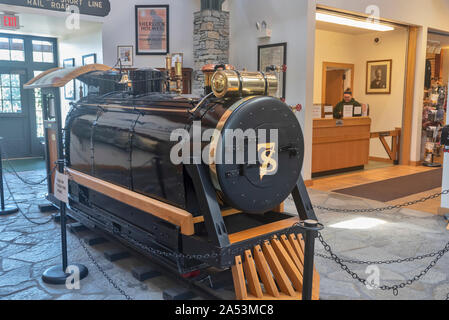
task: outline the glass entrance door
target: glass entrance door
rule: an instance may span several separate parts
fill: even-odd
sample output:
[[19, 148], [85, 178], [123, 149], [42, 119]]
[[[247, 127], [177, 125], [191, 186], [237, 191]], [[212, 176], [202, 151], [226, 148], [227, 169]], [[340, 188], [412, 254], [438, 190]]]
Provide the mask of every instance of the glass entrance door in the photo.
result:
[[40, 157], [44, 155], [43, 138], [42, 107], [41, 90], [24, 90], [23, 85], [43, 71], [56, 67], [58, 64], [56, 39], [12, 34], [0, 34], [0, 137], [3, 137], [3, 151], [5, 156], [11, 159], [17, 158]]
[[0, 134], [3, 138], [3, 148], [4, 156], [8, 158], [21, 158], [29, 156], [31, 152], [30, 121], [29, 117], [30, 113], [30, 104], [27, 100], [27, 95], [22, 88], [26, 80], [26, 69], [0, 68]]

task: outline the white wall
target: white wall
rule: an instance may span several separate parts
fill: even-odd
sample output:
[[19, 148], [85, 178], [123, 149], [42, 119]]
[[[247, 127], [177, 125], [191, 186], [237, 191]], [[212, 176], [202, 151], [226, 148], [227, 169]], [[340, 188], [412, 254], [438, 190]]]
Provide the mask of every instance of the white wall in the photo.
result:
[[[133, 45], [135, 55], [135, 5], [144, 5], [167, 4], [170, 6], [169, 29], [170, 27], [170, 52], [175, 53], [180, 52], [184, 53], [184, 66], [192, 68], [194, 64], [193, 61], [193, 13], [200, 10], [200, 0], [154, 0], [150, 1], [144, 0], [110, 0], [111, 4], [111, 13], [104, 20], [103, 39], [104, 59], [104, 63], [112, 66], [116, 64], [117, 60], [117, 45]], [[159, 56], [148, 56], [135, 56], [135, 67], [165, 67], [165, 57], [161, 55]]]
[[[322, 30], [316, 30], [314, 69], [314, 90], [313, 100], [314, 104], [322, 104], [322, 76], [323, 62], [335, 62], [340, 63], [355, 64], [358, 59], [357, 50], [354, 49], [355, 40], [355, 36], [341, 33]], [[354, 85], [356, 88], [359, 84], [354, 81]], [[358, 70], [355, 70], [356, 75]]]
[[[407, 41], [407, 29], [397, 29], [394, 31], [383, 33], [350, 34], [316, 30], [314, 96], [314, 104], [322, 104], [322, 68], [323, 62], [333, 62], [354, 64], [355, 69], [353, 94], [357, 101], [370, 105], [370, 116], [372, 120], [371, 132], [394, 130], [397, 127], [401, 127], [403, 110]], [[371, 95], [366, 95], [366, 61], [392, 59], [392, 89], [391, 94]], [[371, 139], [370, 157], [389, 158], [379, 139]], [[377, 36], [381, 41], [378, 45], [373, 41]]]
[[[97, 55], [97, 63], [103, 63], [102, 31], [102, 25], [98, 24], [97, 26], [83, 29], [83, 24], [81, 24], [81, 30], [77, 31], [58, 39], [59, 61], [59, 65], [63, 66], [64, 59], [75, 58], [75, 66], [82, 66], [82, 56], [94, 53]], [[64, 87], [60, 91], [63, 123], [66, 115], [69, 110], [71, 100], [64, 100]], [[79, 92], [80, 82], [77, 81], [75, 90], [76, 96], [76, 100], [80, 99]]]
[[[286, 102], [291, 105], [302, 104], [304, 109], [298, 116], [307, 141], [311, 141], [312, 133], [312, 122], [304, 119], [312, 119], [313, 89], [313, 63], [315, 16], [315, 2], [311, 0], [291, 1], [267, 0], [227, 0], [227, 6], [230, 10], [231, 14], [230, 20], [231, 32], [230, 62], [237, 68], [246, 68], [250, 70], [257, 70], [257, 45], [283, 42], [287, 42], [287, 65]], [[257, 36], [256, 23], [263, 20], [267, 22], [273, 33], [269, 41], [259, 42]], [[312, 146], [310, 142], [306, 147], [306, 154], [304, 166], [304, 180], [311, 179], [311, 154]]]

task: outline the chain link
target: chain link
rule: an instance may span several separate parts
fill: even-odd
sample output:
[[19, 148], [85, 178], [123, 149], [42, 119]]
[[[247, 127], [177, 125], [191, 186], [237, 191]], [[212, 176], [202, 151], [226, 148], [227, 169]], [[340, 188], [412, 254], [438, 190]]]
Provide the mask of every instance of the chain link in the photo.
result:
[[18, 209], [20, 213], [26, 220], [35, 225], [42, 226], [40, 225], [45, 225], [49, 223], [53, 220], [53, 217], [52, 217], [47, 220], [43, 222], [38, 222], [33, 220], [36, 220], [34, 219], [29, 218], [25, 212], [23, 212], [23, 211], [19, 205], [19, 203], [16, 199], [12, 191], [8, 181], [6, 178], [6, 176], [3, 176], [4, 181], [6, 186], [8, 190], [8, 192], [15, 205]]
[[[341, 269], [348, 273], [353, 279], [358, 281], [365, 286], [369, 286], [373, 288], [379, 289], [383, 291], [392, 291], [395, 296], [399, 295], [399, 290], [411, 285], [418, 281], [428, 273], [439, 261], [449, 250], [449, 241], [446, 245], [444, 249], [437, 252], [436, 257], [426, 268], [413, 278], [406, 281], [398, 285], [388, 286], [385, 285], [381, 286], [377, 286], [372, 283], [368, 283], [366, 279], [361, 278], [357, 273], [352, 271], [345, 263], [342, 259], [341, 259], [335, 254], [330, 246], [324, 239], [321, 233], [318, 233], [318, 238], [327, 253], [329, 253], [332, 260], [339, 265], [340, 265]], [[448, 296], [449, 299], [449, 293]]]
[[344, 213], [372, 213], [376, 212], [378, 213], [386, 211], [391, 211], [396, 209], [400, 209], [414, 205], [419, 203], [423, 203], [433, 199], [439, 198], [440, 196], [449, 194], [449, 190], [444, 190], [444, 191], [413, 201], [408, 202], [401, 204], [384, 207], [375, 208], [357, 209], [346, 209], [334, 208], [319, 206], [314, 206], [315, 209], [331, 212]]
[[[144, 251], [151, 254], [159, 256], [163, 256], [169, 258], [173, 258], [178, 259], [182, 258], [190, 260], [206, 260], [218, 258], [220, 256], [216, 253], [210, 253], [199, 255], [187, 255], [179, 253], [168, 252], [153, 248], [133, 238], [132, 238], [125, 234], [121, 235], [127, 240], [131, 242], [138, 247]], [[259, 241], [245, 247], [240, 248], [232, 252], [231, 254], [237, 256], [243, 254], [245, 251], [253, 249], [255, 246], [264, 244], [268, 239], [263, 239]], [[294, 228], [299, 227], [301, 223], [297, 222], [284, 232], [285, 233], [290, 234]]]
[[22, 182], [27, 185], [34, 186], [42, 185], [45, 182], [53, 175], [56, 170], [56, 167], [53, 168], [50, 173], [40, 180], [38, 181], [34, 181], [28, 180], [19, 175], [19, 174], [15, 168], [14, 168], [10, 162], [10, 160], [6, 159], [6, 161], [11, 169], [12, 170], [5, 169], [6, 172], [15, 176]]
[[42, 184], [45, 182], [52, 176], [56, 169], [56, 165], [51, 171], [51, 173], [46, 176], [41, 180], [37, 181], [31, 181], [24, 178], [19, 175], [19, 174], [12, 164], [11, 159], [10, 161], [8, 155], [3, 146], [4, 145], [0, 145], [0, 149], [2, 153], [1, 155], [0, 153], [0, 159], [1, 159], [7, 163], [11, 170], [4, 168], [6, 172], [14, 175], [21, 181], [25, 184], [33, 186], [37, 186]]
[[[434, 257], [438, 255], [439, 251], [438, 252], [434, 252], [427, 254], [414, 257], [407, 258], [394, 260], [374, 261], [347, 260], [341, 259], [341, 262], [350, 264], [359, 265], [385, 265], [396, 264], [407, 263], [427, 259], [425, 258], [430, 258]], [[333, 260], [333, 258], [329, 256], [320, 253], [316, 253], [315, 255], [322, 258], [329, 260]]]
[[72, 230], [80, 244], [83, 249], [91, 262], [103, 276], [109, 283], [109, 284], [117, 290], [120, 294], [126, 298], [126, 300], [134, 300], [131, 296], [126, 293], [112, 278], [106, 271], [98, 262], [93, 255], [87, 246], [84, 242], [79, 236], [79, 235], [76, 230], [72, 229]]

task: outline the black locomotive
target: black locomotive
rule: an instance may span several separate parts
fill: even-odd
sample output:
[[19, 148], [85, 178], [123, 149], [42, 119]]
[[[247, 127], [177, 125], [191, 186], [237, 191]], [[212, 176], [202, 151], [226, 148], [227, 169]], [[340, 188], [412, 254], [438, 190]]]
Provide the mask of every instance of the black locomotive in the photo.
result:
[[[65, 151], [68, 174], [72, 177], [69, 184], [69, 213], [87, 226], [103, 230], [145, 254], [153, 256], [157, 262], [180, 274], [208, 268], [228, 269], [236, 264], [236, 257], [244, 254], [249, 249], [286, 234], [298, 235], [304, 231], [295, 215], [282, 212], [282, 203], [292, 193], [301, 220], [316, 219], [301, 176], [304, 153], [304, 141], [300, 125], [290, 107], [278, 99], [269, 96], [276, 84], [272, 76], [261, 73], [238, 72], [230, 70], [216, 71], [206, 89], [206, 96], [202, 99], [170, 93], [165, 73], [152, 69], [135, 71], [124, 81], [119, 73], [99, 71], [84, 76], [81, 80], [88, 85], [90, 94], [73, 105], [67, 117], [65, 128]], [[171, 158], [172, 150], [180, 141], [173, 141], [172, 132], [181, 129], [191, 134], [191, 145], [199, 144], [194, 139], [194, 123], [201, 125], [201, 135], [211, 128], [225, 140], [225, 130], [278, 130], [276, 163], [249, 162], [245, 153], [245, 162], [240, 164], [216, 160], [228, 151], [222, 144], [217, 144], [213, 135], [200, 142], [200, 150], [211, 157], [211, 163], [197, 162], [193, 155], [184, 163], [174, 164]], [[262, 166], [276, 166], [276, 174], [261, 175]], [[258, 137], [245, 137], [244, 146], [254, 143], [258, 146]], [[230, 153], [236, 158], [242, 150], [235, 145]], [[270, 156], [266, 148], [261, 151]], [[293, 262], [298, 256], [291, 256]], [[277, 286], [284, 292], [282, 285]]]

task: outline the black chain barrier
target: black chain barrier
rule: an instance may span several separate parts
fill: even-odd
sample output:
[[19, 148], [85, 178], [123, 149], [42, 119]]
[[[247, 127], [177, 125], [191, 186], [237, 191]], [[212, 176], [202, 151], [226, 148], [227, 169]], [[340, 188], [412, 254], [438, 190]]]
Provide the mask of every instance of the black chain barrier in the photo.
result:
[[7, 164], [10, 168], [10, 170], [6, 169], [5, 170], [6, 172], [14, 175], [21, 181], [25, 184], [32, 186], [37, 186], [42, 184], [48, 180], [53, 174], [56, 170], [56, 166], [52, 169], [50, 173], [46, 175], [43, 179], [38, 181], [34, 181], [28, 180], [22, 177], [14, 167], [12, 163], [8, 158], [9, 158], [7, 152], [4, 150], [7, 148], [0, 148], [2, 152], [1, 157]]
[[12, 170], [5, 169], [6, 172], [15, 176], [22, 182], [27, 185], [34, 186], [42, 185], [43, 184], [54, 174], [56, 170], [56, 166], [52, 169], [50, 173], [45, 176], [45, 177], [41, 179], [43, 180], [35, 181], [28, 180], [22, 177], [12, 165], [10, 160], [6, 159], [6, 162], [11, 169]]
[[[197, 255], [187, 255], [180, 253], [176, 253], [168, 252], [153, 248], [147, 245], [146, 245], [139, 241], [124, 234], [123, 237], [129, 241], [142, 250], [153, 255], [162, 256], [169, 258], [178, 258], [176, 259], [182, 258], [190, 260], [205, 260], [217, 258], [220, 256], [216, 253]], [[232, 255], [242, 255], [245, 251], [253, 249], [255, 246], [264, 244], [268, 239], [264, 239], [247, 246], [231, 252]], [[292, 232], [292, 230], [296, 228], [301, 226], [300, 222], [297, 222], [284, 232], [288, 234]]]
[[[369, 283], [366, 279], [361, 278], [357, 273], [352, 271], [345, 263], [345, 262], [336, 255], [333, 251], [331, 247], [324, 239], [321, 233], [319, 233], [318, 238], [327, 253], [328, 252], [330, 254], [330, 258], [341, 267], [341, 269], [349, 274], [353, 279], [358, 281], [365, 286], [377, 289], [384, 291], [393, 291], [394, 296], [398, 296], [399, 290], [411, 285], [418, 281], [428, 273], [432, 268], [436, 266], [439, 261], [449, 250], [449, 241], [446, 245], [444, 249], [437, 252], [436, 255], [437, 257], [422, 271], [417, 275], [410, 279], [398, 285], [388, 286], [385, 285], [381, 286], [377, 286], [373, 283]], [[446, 299], [449, 300], [449, 292]], [[363, 262], [363, 264], [368, 264], [368, 262]]]
[[33, 221], [36, 219], [29, 218], [25, 212], [22, 209], [19, 204], [20, 204], [16, 199], [14, 195], [7, 179], [6, 180], [6, 176], [4, 176], [4, 181], [6, 186], [8, 190], [8, 192], [12, 200], [17, 207], [21, 215], [28, 221], [33, 224], [38, 225], [45, 225], [51, 222], [53, 219], [52, 217], [49, 219], [43, 222]]
[[79, 235], [76, 230], [72, 229], [73, 232], [80, 244], [83, 249], [91, 262], [103, 276], [108, 282], [111, 286], [115, 288], [126, 300], [135, 300], [128, 294], [127, 294], [125, 290], [121, 288], [99, 263], [98, 262], [93, 255], [87, 246], [84, 242]]
[[388, 206], [384, 207], [374, 208], [349, 209], [335, 208], [325, 207], [316, 205], [312, 206], [316, 209], [330, 212], [345, 213], [372, 213], [376, 212], [377, 213], [387, 211], [391, 211], [396, 209], [400, 209], [414, 205], [419, 203], [423, 203], [433, 199], [436, 199], [443, 195], [449, 195], [449, 190], [444, 190], [444, 191], [437, 193], [431, 195], [417, 200], [408, 202], [401, 204]]

